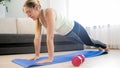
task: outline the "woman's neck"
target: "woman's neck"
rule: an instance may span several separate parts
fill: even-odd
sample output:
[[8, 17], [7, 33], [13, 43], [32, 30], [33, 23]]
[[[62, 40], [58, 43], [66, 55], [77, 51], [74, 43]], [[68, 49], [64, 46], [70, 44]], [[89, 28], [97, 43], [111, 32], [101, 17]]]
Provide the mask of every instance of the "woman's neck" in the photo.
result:
[[44, 9], [40, 9], [39, 12], [38, 18], [41, 18], [42, 16], [42, 10]]

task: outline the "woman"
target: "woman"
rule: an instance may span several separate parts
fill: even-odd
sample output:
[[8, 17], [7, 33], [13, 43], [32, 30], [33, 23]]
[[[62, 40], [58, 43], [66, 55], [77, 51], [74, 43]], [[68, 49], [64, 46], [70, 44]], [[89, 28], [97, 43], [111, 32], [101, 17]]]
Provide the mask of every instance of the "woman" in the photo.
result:
[[39, 56], [41, 46], [40, 41], [41, 43], [41, 30], [43, 25], [46, 29], [46, 33], [47, 37], [46, 39], [48, 52], [48, 59], [42, 60], [44, 61], [37, 62], [37, 64], [52, 62], [53, 61], [54, 53], [54, 31], [55, 31], [74, 41], [74, 42], [86, 44], [86, 45], [93, 46], [99, 48], [99, 50], [105, 49], [103, 50], [107, 51], [110, 49], [106, 46], [107, 45], [100, 42], [96, 41], [98, 42], [92, 42], [90, 38], [84, 28], [79, 24], [75, 21], [71, 21], [61, 16], [55, 12], [52, 8], [42, 9], [41, 10], [41, 6], [34, 0], [26, 0], [25, 4], [24, 5], [24, 9], [23, 7], [24, 12], [28, 15], [27, 16], [31, 18], [35, 21], [36, 27], [34, 42], [35, 53], [35, 57], [34, 57], [30, 60], [35, 60], [39, 58], [40, 54]]

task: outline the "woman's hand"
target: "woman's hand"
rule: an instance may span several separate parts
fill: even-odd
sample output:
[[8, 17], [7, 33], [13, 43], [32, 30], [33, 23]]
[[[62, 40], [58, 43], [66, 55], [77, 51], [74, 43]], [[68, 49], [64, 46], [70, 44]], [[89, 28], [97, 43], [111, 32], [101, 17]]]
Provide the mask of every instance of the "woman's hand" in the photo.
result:
[[43, 60], [35, 63], [37, 64], [41, 64], [48, 63], [53, 61], [53, 59], [47, 59]]
[[[35, 63], [37, 64], [41, 64], [48, 63], [53, 61], [53, 59], [48, 59], [50, 58], [46, 59], [45, 59], [41, 61]], [[36, 60], [40, 58], [39, 56], [34, 56], [33, 58], [27, 59], [30, 60]]]
[[39, 56], [34, 56], [33, 58], [27, 59], [30, 60], [36, 60], [40, 58]]

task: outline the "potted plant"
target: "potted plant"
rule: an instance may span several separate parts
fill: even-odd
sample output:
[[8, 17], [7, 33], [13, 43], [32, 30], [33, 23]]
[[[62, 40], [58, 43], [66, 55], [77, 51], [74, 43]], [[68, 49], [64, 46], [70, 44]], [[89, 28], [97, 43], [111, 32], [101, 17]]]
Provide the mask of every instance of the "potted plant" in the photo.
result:
[[0, 4], [5, 5], [6, 2], [10, 2], [10, 0], [0, 0]]
[[0, 2], [5, 1], [11, 1], [9, 0], [0, 0]]
[[0, 13], [0, 18], [3, 17], [5, 17], [6, 12], [8, 12], [8, 9], [6, 3], [11, 1], [9, 0], [0, 0], [0, 10], [1, 8]]
[[0, 2], [4, 1], [5, 0], [0, 0]]
[[0, 0], [0, 4], [3, 4], [3, 1], [5, 0]]

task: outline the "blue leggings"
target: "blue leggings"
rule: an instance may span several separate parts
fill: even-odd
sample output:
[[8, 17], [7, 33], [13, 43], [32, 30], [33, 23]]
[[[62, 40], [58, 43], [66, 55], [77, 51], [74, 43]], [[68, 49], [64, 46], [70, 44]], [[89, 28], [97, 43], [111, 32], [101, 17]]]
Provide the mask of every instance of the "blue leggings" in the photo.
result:
[[64, 36], [74, 42], [82, 44], [85, 44], [89, 46], [100, 47], [104, 49], [106, 48], [106, 44], [103, 43], [97, 40], [90, 39], [90, 38], [87, 32], [83, 27], [83, 26], [78, 23], [76, 21], [74, 22], [75, 24], [72, 30], [66, 35]]

